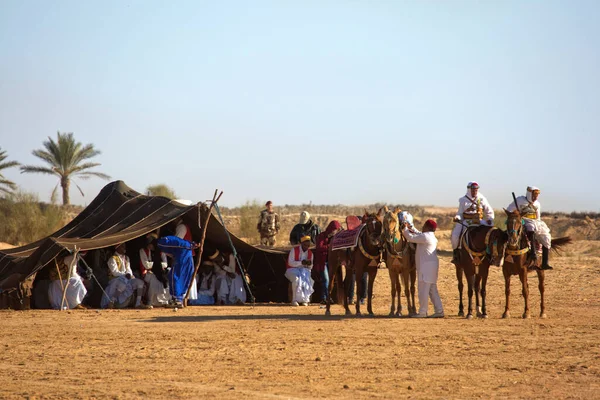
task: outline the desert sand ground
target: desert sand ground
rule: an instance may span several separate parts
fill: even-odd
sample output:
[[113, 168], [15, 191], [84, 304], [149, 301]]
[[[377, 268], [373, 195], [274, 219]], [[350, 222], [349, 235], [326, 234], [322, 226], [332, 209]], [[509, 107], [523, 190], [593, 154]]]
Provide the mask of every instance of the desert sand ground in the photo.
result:
[[523, 303], [518, 278], [513, 278], [512, 319], [500, 319], [504, 306], [504, 285], [500, 269], [492, 268], [488, 289], [488, 319], [467, 320], [457, 317], [458, 307], [455, 275], [447, 252], [442, 252], [439, 286], [447, 317], [442, 319], [389, 318], [389, 278], [386, 270], [380, 270], [375, 283], [374, 317], [344, 317], [341, 306], [333, 306], [331, 318], [317, 305], [296, 308], [278, 304], [231, 307], [192, 307], [175, 312], [171, 310], [0, 311], [0, 398], [15, 398], [314, 398], [600, 398], [600, 242], [578, 241], [561, 256], [552, 258], [555, 270], [547, 273], [547, 319], [539, 319], [539, 296], [536, 276], [530, 275], [532, 319], [522, 320]]

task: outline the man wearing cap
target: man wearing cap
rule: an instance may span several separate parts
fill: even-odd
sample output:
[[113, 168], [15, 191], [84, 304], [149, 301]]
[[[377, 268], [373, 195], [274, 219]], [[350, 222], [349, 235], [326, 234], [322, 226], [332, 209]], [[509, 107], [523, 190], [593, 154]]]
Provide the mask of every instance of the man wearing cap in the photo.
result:
[[311, 244], [311, 236], [305, 236], [301, 238], [301, 244], [293, 247], [288, 256], [287, 267], [285, 275], [288, 280], [290, 280], [292, 287], [292, 305], [295, 306], [301, 305], [306, 306], [310, 301], [310, 295], [314, 292], [313, 288], [314, 282], [310, 275], [314, 260], [312, 251], [309, 248]]
[[418, 281], [419, 313], [413, 317], [423, 318], [427, 316], [428, 302], [430, 298], [434, 306], [434, 313], [429, 317], [436, 318], [444, 318], [444, 313], [442, 303], [438, 292], [437, 285], [439, 262], [436, 248], [438, 242], [434, 232], [437, 228], [437, 223], [429, 218], [424, 224], [421, 233], [414, 229], [409, 229], [409, 222], [404, 222], [403, 234], [408, 241], [417, 244], [416, 253], [416, 265]]
[[170, 299], [168, 288], [158, 279], [157, 274], [163, 274], [167, 266], [167, 260], [166, 255], [162, 252], [156, 253], [155, 243], [158, 237], [154, 232], [146, 236], [146, 247], [139, 249], [140, 265], [140, 275], [146, 284], [147, 288], [147, 304], [151, 306], [164, 306], [168, 304]]
[[[518, 205], [518, 209], [523, 219], [527, 237], [530, 243], [530, 255], [532, 260], [537, 260], [536, 247], [535, 243], [538, 242], [542, 245], [542, 262], [540, 267], [543, 271], [553, 269], [548, 263], [549, 250], [551, 246], [551, 237], [550, 230], [546, 224], [541, 219], [541, 206], [539, 200], [540, 189], [534, 186], [528, 186], [527, 191], [525, 196], [520, 196], [516, 198]], [[517, 208], [514, 201], [507, 207], [507, 211], [514, 212]], [[534, 269], [537, 268], [533, 266], [530, 268]]]
[[295, 225], [290, 233], [290, 244], [295, 245], [293, 246], [300, 244], [300, 239], [305, 236], [310, 236], [312, 245], [316, 244], [316, 238], [321, 232], [320, 227], [311, 220], [310, 215], [307, 211], [303, 211], [300, 215], [299, 223]]
[[466, 227], [473, 225], [485, 225], [492, 226], [494, 218], [494, 211], [485, 197], [479, 193], [479, 186], [477, 182], [472, 181], [467, 184], [467, 194], [459, 199], [459, 204], [458, 211], [453, 220], [456, 223], [451, 235], [451, 242], [453, 250], [453, 256], [452, 263], [456, 264], [459, 260], [460, 251], [459, 247], [461, 234]]
[[261, 212], [257, 226], [258, 231], [260, 235], [260, 239], [261, 245], [268, 246], [272, 247], [276, 245], [276, 236], [280, 229], [280, 225], [279, 218], [278, 214], [273, 211], [273, 205], [271, 201], [268, 201], [265, 205], [266, 209]]
[[136, 292], [135, 308], [150, 308], [146, 305], [142, 304], [141, 300], [144, 292], [144, 281], [134, 277], [130, 264], [130, 260], [126, 253], [126, 247], [124, 242], [115, 246], [115, 253], [109, 259], [107, 263], [109, 270], [109, 283], [106, 289], [106, 294], [102, 297], [101, 308], [125, 308], [129, 306], [133, 293]]

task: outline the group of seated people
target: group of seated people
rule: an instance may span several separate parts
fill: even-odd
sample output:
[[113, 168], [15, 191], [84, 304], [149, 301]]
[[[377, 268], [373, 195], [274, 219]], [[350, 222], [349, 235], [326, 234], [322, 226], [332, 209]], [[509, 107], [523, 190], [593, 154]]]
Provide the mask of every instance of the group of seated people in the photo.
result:
[[[160, 238], [154, 232], [145, 237], [145, 246], [139, 249], [139, 267], [137, 273], [133, 271], [125, 242], [114, 246], [114, 252], [108, 259], [106, 263], [108, 282], [102, 290], [101, 308], [125, 308], [132, 307], [143, 309], [158, 307], [179, 307], [192, 280], [188, 305], [209, 305], [242, 304], [246, 302], [246, 293], [240, 269], [233, 254], [222, 253], [218, 250], [208, 250], [197, 276], [193, 276], [195, 247], [192, 241], [189, 227], [179, 220], [175, 231], [177, 235]], [[53, 309], [85, 308], [82, 303], [88, 291], [78, 271], [78, 262], [85, 253], [70, 254], [65, 253], [55, 259], [56, 267], [50, 269], [50, 285], [48, 291], [48, 298]]]

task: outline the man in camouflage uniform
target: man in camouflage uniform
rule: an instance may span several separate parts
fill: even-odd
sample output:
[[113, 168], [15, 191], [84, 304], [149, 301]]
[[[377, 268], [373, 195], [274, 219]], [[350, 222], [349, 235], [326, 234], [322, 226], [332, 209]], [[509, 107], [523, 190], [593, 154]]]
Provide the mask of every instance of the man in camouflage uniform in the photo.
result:
[[276, 236], [280, 228], [279, 215], [273, 211], [273, 206], [271, 201], [266, 202], [266, 209], [261, 212], [257, 226], [260, 236], [261, 245], [269, 246], [272, 247], [276, 245]]

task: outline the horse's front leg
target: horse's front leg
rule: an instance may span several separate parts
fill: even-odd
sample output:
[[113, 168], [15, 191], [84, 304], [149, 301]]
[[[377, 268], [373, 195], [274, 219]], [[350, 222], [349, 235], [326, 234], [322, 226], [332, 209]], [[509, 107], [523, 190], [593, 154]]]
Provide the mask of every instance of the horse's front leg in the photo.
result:
[[417, 314], [416, 305], [415, 295], [416, 287], [416, 268], [412, 269], [411, 268], [410, 275], [411, 284], [410, 282], [411, 300], [411, 308], [410, 312], [413, 315]]
[[375, 278], [377, 274], [377, 267], [370, 267], [372, 268], [368, 268], [368, 295], [367, 310], [369, 315], [373, 316], [374, 314], [372, 310], [372, 301], [373, 289]]
[[395, 313], [395, 304], [396, 290], [397, 290], [395, 282], [395, 277], [394, 275], [396, 274], [393, 268], [389, 262], [389, 257], [386, 262], [388, 267], [388, 271], [390, 279], [391, 285], [391, 299], [392, 297], [389, 316], [393, 316]]
[[360, 298], [361, 294], [364, 289], [363, 287], [362, 276], [364, 272], [364, 266], [362, 261], [356, 261], [354, 271], [355, 277], [356, 291], [355, 295], [356, 301], [355, 303], [356, 315], [359, 316], [361, 315], [360, 304]]
[[488, 318], [487, 311], [486, 302], [487, 286], [487, 282], [489, 271], [489, 266], [480, 270], [481, 278], [481, 286], [480, 290], [481, 296], [481, 301], [482, 311], [480, 317], [484, 318]]
[[537, 271], [538, 277], [538, 282], [539, 280], [538, 286], [540, 293], [541, 298], [540, 301], [540, 318], [546, 318], [545, 307], [544, 297], [545, 285], [544, 286], [545, 275], [543, 270], [539, 270]]
[[459, 309], [458, 316], [463, 317], [464, 315], [463, 294], [464, 285], [463, 282], [463, 270], [461, 267], [457, 266], [455, 268], [456, 272], [456, 276], [458, 284], [459, 300]]
[[524, 312], [522, 316], [525, 319], [530, 318], [530, 314], [528, 301], [529, 289], [528, 291], [527, 271], [527, 267], [522, 267], [520, 270], [519, 275], [522, 285], [522, 294], [524, 298]]
[[510, 298], [510, 287], [511, 275], [509, 270], [508, 267], [503, 267], [503, 271], [505, 283], [505, 310], [502, 316], [502, 318], [509, 318], [510, 316], [509, 304]]
[[343, 294], [344, 303], [345, 315], [351, 315], [351, 312], [349, 308], [348, 295], [347, 296], [351, 283], [351, 274], [353, 273], [352, 269], [348, 265], [348, 261], [345, 266], [345, 273], [343, 283], [344, 296]]
[[395, 315], [398, 316], [402, 316], [402, 307], [401, 303], [402, 293], [402, 289], [400, 271], [396, 269], [395, 274], [396, 283], [397, 291], [397, 307]]
[[328, 270], [328, 274], [332, 277], [329, 282], [329, 284], [326, 290], [327, 291], [326, 296], [326, 308], [325, 315], [331, 315], [330, 311], [331, 303], [331, 294], [336, 281], [335, 277], [337, 273], [337, 269], [340, 268], [336, 259], [335, 264], [329, 261], [327, 266]]
[[469, 275], [465, 273], [467, 279], [468, 291], [468, 312], [466, 318], [468, 319], [472, 319], [473, 317], [473, 296], [475, 279], [475, 275], [473, 275], [469, 276]]
[[475, 283], [474, 287], [476, 308], [476, 313], [477, 317], [481, 317], [482, 313], [480, 301], [480, 294], [481, 278], [480, 274], [476, 274], [475, 277]]

